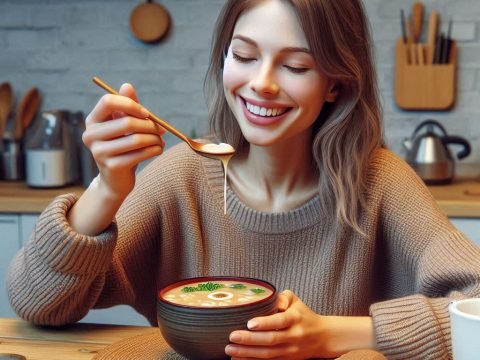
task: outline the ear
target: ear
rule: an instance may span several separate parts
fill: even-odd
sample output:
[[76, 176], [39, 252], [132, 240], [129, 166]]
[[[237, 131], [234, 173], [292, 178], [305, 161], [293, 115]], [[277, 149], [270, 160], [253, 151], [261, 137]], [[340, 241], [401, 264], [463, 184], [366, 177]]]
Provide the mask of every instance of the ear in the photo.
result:
[[325, 97], [325, 101], [328, 102], [332, 103], [335, 102], [339, 94], [340, 88], [340, 87], [339, 83], [335, 82], [332, 81], [329, 85], [328, 90]]

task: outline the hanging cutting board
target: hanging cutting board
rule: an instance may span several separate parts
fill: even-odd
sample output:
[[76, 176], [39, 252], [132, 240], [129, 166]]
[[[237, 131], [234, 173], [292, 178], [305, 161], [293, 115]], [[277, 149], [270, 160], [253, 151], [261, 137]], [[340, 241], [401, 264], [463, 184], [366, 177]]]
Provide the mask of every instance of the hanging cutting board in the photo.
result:
[[170, 23], [170, 17], [168, 11], [161, 4], [157, 3], [152, 0], [150, 0], [135, 7], [130, 16], [130, 27], [133, 34], [139, 41], [150, 43], [159, 41], [167, 34]]

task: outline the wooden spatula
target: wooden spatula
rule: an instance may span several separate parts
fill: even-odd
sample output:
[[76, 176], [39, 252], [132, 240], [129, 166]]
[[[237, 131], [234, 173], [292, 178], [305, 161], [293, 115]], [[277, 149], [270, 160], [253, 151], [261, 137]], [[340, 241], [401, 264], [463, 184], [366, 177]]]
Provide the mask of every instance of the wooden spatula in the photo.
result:
[[39, 90], [34, 87], [29, 89], [23, 97], [20, 102], [15, 122], [14, 133], [14, 138], [18, 140], [22, 138], [24, 130], [28, 127], [38, 110], [41, 100]]
[[420, 37], [421, 39], [423, 21], [424, 5], [420, 2], [415, 2], [412, 8], [412, 28], [413, 42], [416, 43], [420, 42]]
[[439, 19], [439, 15], [437, 11], [432, 11], [429, 18], [428, 30], [427, 39], [427, 64], [433, 64], [434, 62], [435, 51], [435, 47], [438, 29]]
[[13, 106], [13, 99], [14, 97], [12, 87], [8, 81], [4, 83], [0, 84], [0, 140], [3, 138], [8, 118]]

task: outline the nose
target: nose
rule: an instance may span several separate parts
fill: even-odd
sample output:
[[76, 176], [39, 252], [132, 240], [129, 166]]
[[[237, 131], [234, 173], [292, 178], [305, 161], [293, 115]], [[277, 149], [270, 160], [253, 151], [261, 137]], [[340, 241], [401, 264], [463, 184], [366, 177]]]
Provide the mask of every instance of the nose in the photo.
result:
[[266, 96], [270, 96], [278, 94], [279, 90], [279, 86], [276, 79], [274, 68], [271, 64], [264, 63], [253, 76], [250, 82], [251, 89], [260, 94]]

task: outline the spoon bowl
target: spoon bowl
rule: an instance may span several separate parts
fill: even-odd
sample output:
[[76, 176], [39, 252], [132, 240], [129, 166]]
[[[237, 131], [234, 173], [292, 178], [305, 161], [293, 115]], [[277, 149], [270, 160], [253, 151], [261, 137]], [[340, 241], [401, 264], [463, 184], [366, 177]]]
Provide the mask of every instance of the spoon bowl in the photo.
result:
[[[159, 124], [168, 131], [188, 144], [192, 150], [203, 156], [215, 159], [220, 159], [224, 157], [231, 156], [235, 153], [235, 149], [231, 145], [223, 143], [219, 144], [204, 144], [194, 140], [184, 134], [167, 122], [156, 115], [149, 111], [148, 119], [149, 119]], [[98, 77], [93, 77], [92, 81], [99, 86], [111, 94], [118, 95], [120, 94], [112, 87]]]

